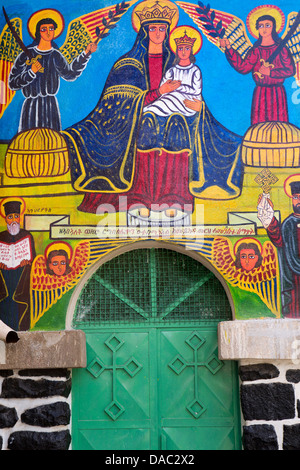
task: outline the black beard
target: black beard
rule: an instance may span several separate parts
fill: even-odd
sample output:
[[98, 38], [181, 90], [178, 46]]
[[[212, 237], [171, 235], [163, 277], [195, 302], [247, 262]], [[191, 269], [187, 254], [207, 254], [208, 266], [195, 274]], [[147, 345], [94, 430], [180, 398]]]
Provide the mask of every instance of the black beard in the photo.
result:
[[294, 205], [293, 208], [295, 214], [300, 214], [300, 204], [296, 204], [298, 205]]

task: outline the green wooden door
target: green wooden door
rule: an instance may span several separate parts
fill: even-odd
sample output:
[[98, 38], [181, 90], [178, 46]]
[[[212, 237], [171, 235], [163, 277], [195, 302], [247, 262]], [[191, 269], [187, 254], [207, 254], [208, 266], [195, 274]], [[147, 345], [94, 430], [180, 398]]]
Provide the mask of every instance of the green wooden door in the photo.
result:
[[101, 266], [84, 287], [77, 303], [73, 326], [85, 330], [87, 338], [87, 368], [73, 371], [72, 436], [74, 449], [148, 450], [240, 449], [240, 427], [239, 404], [236, 363], [218, 360], [217, 341], [217, 321], [231, 318], [231, 311], [224, 290], [212, 273], [199, 263], [189, 257], [172, 251], [151, 249], [127, 253]]

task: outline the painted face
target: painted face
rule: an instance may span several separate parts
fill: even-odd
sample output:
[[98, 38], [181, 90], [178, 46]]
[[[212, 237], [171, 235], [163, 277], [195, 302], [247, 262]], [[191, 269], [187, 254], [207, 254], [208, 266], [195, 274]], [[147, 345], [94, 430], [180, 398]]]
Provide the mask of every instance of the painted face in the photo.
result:
[[185, 60], [189, 58], [192, 50], [191, 46], [187, 45], [181, 45], [183, 46], [179, 46], [177, 50], [178, 56], [181, 59]]
[[167, 27], [163, 24], [153, 24], [149, 26], [149, 40], [154, 43], [157, 44], [162, 44], [166, 36]]
[[52, 270], [55, 275], [60, 276], [64, 275], [66, 271], [66, 267], [67, 265], [66, 261], [66, 257], [62, 255], [57, 255], [52, 258], [50, 263], [49, 264], [50, 269]]
[[15, 235], [19, 233], [20, 229], [20, 214], [18, 213], [10, 213], [12, 214], [8, 214], [5, 219], [6, 220], [7, 228], [9, 232], [11, 235]]
[[292, 200], [294, 213], [295, 213], [299, 214], [300, 212], [300, 194], [293, 194], [292, 196]]
[[258, 256], [253, 249], [242, 249], [240, 252], [240, 260], [242, 268], [247, 271], [251, 271], [255, 266], [258, 260]]
[[55, 29], [53, 24], [47, 24], [43, 25], [43, 23], [40, 28], [40, 34], [42, 39], [46, 41], [51, 41], [54, 39]]
[[16, 213], [11, 213], [6, 216], [6, 221], [7, 225], [13, 225], [11, 224], [16, 223], [20, 224], [20, 214]]
[[268, 20], [263, 20], [265, 21], [260, 21], [258, 25], [258, 30], [259, 34], [263, 37], [268, 37], [272, 35], [273, 25], [272, 21]]

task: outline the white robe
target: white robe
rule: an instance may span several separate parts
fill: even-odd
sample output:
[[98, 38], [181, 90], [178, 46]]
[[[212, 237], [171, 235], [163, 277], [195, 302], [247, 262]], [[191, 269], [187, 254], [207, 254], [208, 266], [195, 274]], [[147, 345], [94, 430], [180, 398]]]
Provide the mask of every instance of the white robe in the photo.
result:
[[170, 114], [178, 113], [185, 116], [192, 116], [196, 114], [196, 112], [188, 108], [184, 105], [184, 100], [202, 99], [202, 75], [199, 67], [194, 64], [190, 64], [189, 66], [183, 66], [177, 65], [172, 67], [167, 71], [162, 79], [160, 86], [168, 80], [181, 80], [181, 85], [177, 89], [171, 92], [164, 94], [152, 103], [144, 107], [144, 112], [152, 112], [159, 116], [166, 117], [172, 115]]

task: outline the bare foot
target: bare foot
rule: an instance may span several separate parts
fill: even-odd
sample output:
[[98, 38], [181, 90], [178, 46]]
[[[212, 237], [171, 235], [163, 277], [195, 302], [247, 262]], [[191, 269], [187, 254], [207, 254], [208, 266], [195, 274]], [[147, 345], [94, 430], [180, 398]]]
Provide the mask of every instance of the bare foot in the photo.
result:
[[150, 210], [147, 208], [140, 208], [139, 210], [139, 214], [141, 217], [148, 218], [150, 215]]
[[176, 217], [177, 213], [177, 210], [175, 209], [167, 209], [169, 210], [165, 210], [165, 215], [170, 218], [172, 218]]

